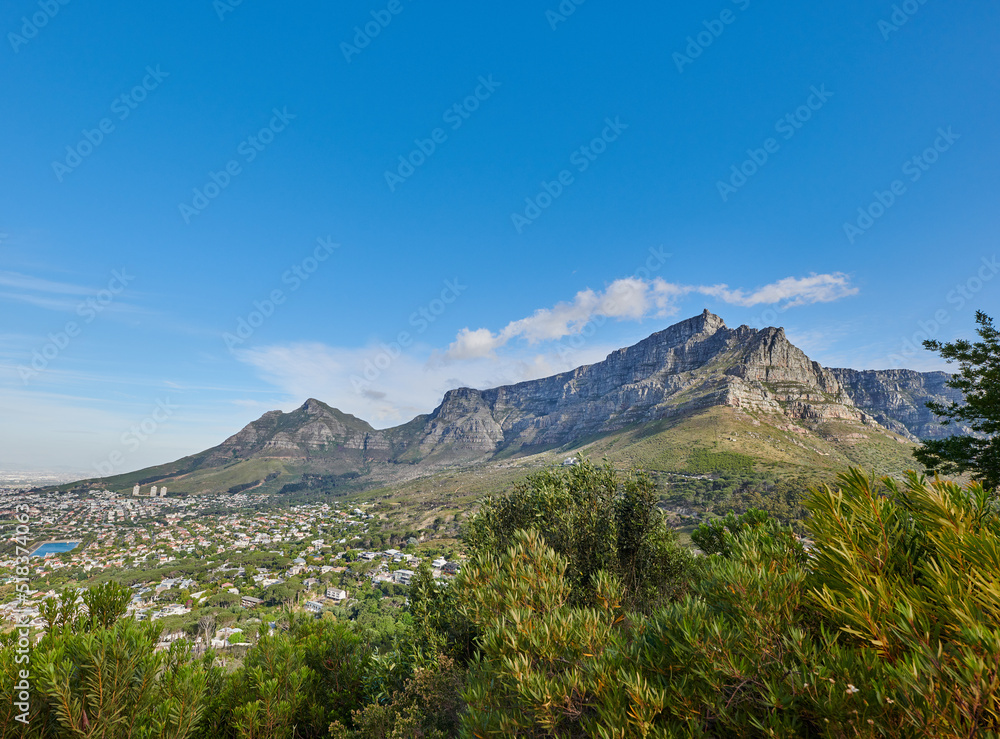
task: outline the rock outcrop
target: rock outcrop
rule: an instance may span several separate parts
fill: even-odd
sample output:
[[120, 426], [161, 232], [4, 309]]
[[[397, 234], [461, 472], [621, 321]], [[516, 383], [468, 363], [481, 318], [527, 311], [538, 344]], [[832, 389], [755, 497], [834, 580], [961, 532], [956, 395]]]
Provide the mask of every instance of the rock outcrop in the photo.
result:
[[254, 457], [268, 457], [298, 459], [310, 459], [318, 457], [342, 457], [346, 461], [374, 455], [387, 459], [390, 455], [391, 445], [384, 432], [376, 430], [366, 422], [329, 406], [315, 399], [309, 399], [301, 407], [290, 413], [270, 411], [207, 453], [206, 464], [211, 466]]
[[956, 434], [970, 434], [971, 429], [963, 425], [941, 425], [941, 420], [926, 407], [926, 402], [931, 401], [947, 405], [953, 402], [961, 403], [963, 399], [961, 392], [946, 385], [951, 376], [943, 372], [922, 373], [909, 370], [874, 370], [832, 369], [832, 373], [842, 384], [855, 405], [870, 414], [883, 426], [912, 440], [937, 439]]

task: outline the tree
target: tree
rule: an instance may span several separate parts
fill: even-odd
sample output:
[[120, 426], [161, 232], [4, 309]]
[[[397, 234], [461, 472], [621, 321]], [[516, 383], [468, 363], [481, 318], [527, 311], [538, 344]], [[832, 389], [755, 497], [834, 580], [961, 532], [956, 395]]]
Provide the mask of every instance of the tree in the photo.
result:
[[675, 534], [668, 526], [659, 507], [654, 483], [646, 474], [636, 471], [621, 476], [609, 463], [599, 468], [587, 460], [573, 467], [549, 469], [532, 475], [509, 495], [488, 498], [467, 526], [465, 540], [472, 554], [506, 551], [514, 542], [517, 532], [534, 529], [544, 538], [546, 544], [568, 560], [567, 578], [571, 584], [570, 600], [575, 605], [593, 604], [596, 592], [596, 574], [603, 569], [622, 583], [624, 599], [630, 607], [647, 611], [659, 603], [680, 597], [687, 589], [694, 565], [691, 553], [678, 545]]
[[51, 632], [56, 629], [61, 629], [71, 626], [77, 619], [79, 615], [79, 607], [76, 601], [77, 595], [75, 591], [65, 590], [57, 597], [50, 597], [45, 599], [40, 607], [40, 614], [46, 623], [47, 631]]
[[71, 635], [51, 644], [39, 661], [39, 687], [46, 697], [49, 710], [59, 728], [59, 737], [104, 737], [111, 739], [141, 736], [165, 739], [182, 739], [190, 735], [199, 721], [205, 685], [205, 672], [198, 663], [190, 662], [181, 647], [156, 653], [155, 646], [160, 630], [157, 625], [125, 619], [105, 628], [99, 628], [89, 633]]
[[977, 311], [978, 334], [983, 341], [973, 343], [963, 340], [943, 344], [935, 340], [924, 341], [925, 348], [937, 352], [950, 363], [958, 361], [960, 370], [947, 384], [951, 387], [962, 391], [966, 402], [945, 404], [930, 402], [926, 406], [944, 419], [942, 426], [957, 421], [966, 422], [978, 436], [952, 436], [938, 440], [926, 440], [914, 453], [915, 458], [930, 471], [939, 471], [946, 474], [970, 472], [974, 479], [991, 488], [1000, 487], [1000, 334], [993, 324], [993, 320], [982, 311]]
[[197, 626], [198, 626], [198, 633], [203, 637], [203, 641], [206, 645], [210, 643], [216, 627], [216, 620], [214, 614], [206, 613], [199, 618]]
[[757, 509], [751, 509], [738, 517], [731, 511], [725, 518], [701, 524], [691, 533], [692, 540], [706, 555], [717, 554], [728, 556], [732, 554], [732, 538], [747, 528], [754, 528], [772, 523], [765, 512]]

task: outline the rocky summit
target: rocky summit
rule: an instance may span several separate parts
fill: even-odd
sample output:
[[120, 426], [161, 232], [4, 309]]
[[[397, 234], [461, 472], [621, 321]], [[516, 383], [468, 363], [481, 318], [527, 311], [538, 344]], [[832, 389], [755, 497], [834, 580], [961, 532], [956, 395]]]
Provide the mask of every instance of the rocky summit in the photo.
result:
[[395, 428], [376, 430], [368, 423], [311, 398], [293, 412], [270, 411], [216, 447], [168, 465], [131, 474], [128, 479], [183, 481], [197, 472], [264, 460], [286, 463], [281, 470], [333, 479], [366, 479], [373, 483], [413, 478], [448, 466], [474, 464], [556, 449], [565, 450], [624, 431], [695, 417], [713, 408], [725, 409], [736, 418], [797, 435], [798, 439], [829, 433], [838, 421], [844, 438], [861, 439], [876, 434], [903, 444], [950, 434], [924, 405], [929, 400], [947, 403], [961, 399], [960, 393], [947, 387], [948, 374], [893, 370], [828, 369], [813, 361], [789, 341], [782, 328], [727, 327], [722, 318], [707, 311], [671, 326], [630, 347], [617, 350], [602, 361], [553, 376], [490, 389], [457, 388], [448, 392], [434, 411]]
[[942, 436], [944, 431], [924, 405], [927, 400], [943, 402], [960, 399], [960, 392], [945, 387], [946, 373], [919, 373], [905, 370], [862, 372], [822, 367], [789, 342], [782, 328], [753, 329], [745, 326], [730, 330], [721, 318], [708, 311], [663, 330], [633, 346], [616, 351], [601, 362], [547, 378], [485, 390], [463, 388], [447, 392], [441, 405], [425, 420], [419, 419], [415, 442], [422, 458], [431, 458], [448, 450], [454, 457], [490, 456], [503, 451], [561, 447], [582, 439], [715, 406], [726, 406], [779, 419], [797, 420], [848, 419], [890, 430], [910, 440]]

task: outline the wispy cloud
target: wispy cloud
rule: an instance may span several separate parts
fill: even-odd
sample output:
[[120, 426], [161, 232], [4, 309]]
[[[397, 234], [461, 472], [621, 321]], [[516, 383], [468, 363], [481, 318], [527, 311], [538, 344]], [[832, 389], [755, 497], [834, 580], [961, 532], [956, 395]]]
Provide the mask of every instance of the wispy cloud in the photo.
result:
[[858, 293], [858, 288], [851, 286], [849, 276], [843, 273], [831, 273], [799, 278], [789, 277], [749, 292], [740, 289], [732, 290], [726, 285], [693, 288], [694, 292], [718, 298], [729, 304], [745, 307], [751, 307], [762, 304], [779, 305], [784, 308], [796, 307], [809, 304], [832, 302]]
[[615, 280], [602, 293], [589, 289], [578, 292], [572, 301], [560, 303], [551, 308], [539, 309], [529, 317], [514, 321], [496, 333], [484, 328], [461, 330], [445, 354], [446, 359], [458, 361], [493, 356], [496, 350], [515, 339], [522, 339], [531, 344], [559, 339], [580, 333], [589, 322], [599, 318], [620, 320], [638, 320], [648, 316], [665, 317], [677, 314], [679, 299], [690, 294], [709, 296], [740, 307], [750, 307], [762, 304], [778, 305], [784, 308], [837, 300], [858, 293], [845, 273], [831, 273], [798, 278], [789, 277], [753, 290], [732, 289], [727, 285], [701, 286], [670, 283], [660, 278], [649, 280], [630, 278]]
[[61, 282], [57, 282], [9, 271], [0, 271], [0, 286], [11, 288], [64, 295], [76, 295], [80, 296], [93, 295], [96, 291], [90, 288]]
[[45, 295], [36, 295], [25, 293], [16, 293], [0, 291], [0, 299], [22, 303], [49, 310], [60, 311], [73, 311], [81, 304], [79, 299], [50, 297]]

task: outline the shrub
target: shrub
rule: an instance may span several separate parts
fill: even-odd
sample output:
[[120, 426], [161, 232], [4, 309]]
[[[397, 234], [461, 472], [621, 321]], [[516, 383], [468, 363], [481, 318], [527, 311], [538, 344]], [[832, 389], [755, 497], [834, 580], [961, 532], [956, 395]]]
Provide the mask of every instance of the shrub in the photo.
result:
[[509, 495], [488, 498], [469, 523], [464, 537], [472, 554], [507, 551], [519, 530], [535, 529], [549, 546], [568, 561], [566, 576], [570, 584], [570, 601], [575, 604], [594, 604], [596, 596], [596, 574], [602, 570], [619, 580], [623, 589], [622, 597], [631, 607], [646, 610], [683, 594], [689, 585], [694, 565], [691, 553], [678, 545], [675, 534], [667, 525], [657, 505], [658, 501], [652, 481], [644, 473], [631, 473], [622, 477], [609, 464], [599, 468], [586, 461], [573, 467], [547, 470], [533, 475]]

